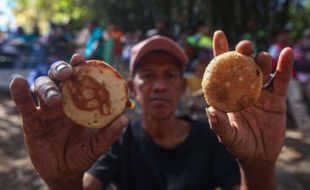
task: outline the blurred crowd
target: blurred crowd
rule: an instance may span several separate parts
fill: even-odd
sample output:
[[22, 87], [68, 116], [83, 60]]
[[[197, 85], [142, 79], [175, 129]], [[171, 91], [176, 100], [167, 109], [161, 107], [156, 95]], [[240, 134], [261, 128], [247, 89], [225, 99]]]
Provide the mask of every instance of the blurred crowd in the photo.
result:
[[[184, 30], [176, 25], [171, 29], [167, 25], [164, 19], [157, 19], [154, 24], [154, 27], [144, 32], [140, 30], [130, 31], [123, 31], [116, 23], [112, 22], [107, 23], [104, 28], [95, 21], [87, 22], [81, 30], [77, 31], [73, 30], [72, 23], [60, 24], [50, 24], [48, 33], [42, 35], [38, 27], [34, 25], [30, 33], [26, 33], [23, 27], [19, 27], [14, 31], [0, 34], [0, 56], [11, 57], [14, 69], [25, 68], [30, 68], [33, 70], [28, 77], [28, 81], [31, 85], [36, 77], [46, 75], [50, 64], [58, 60], [69, 61], [73, 53], [80, 53], [88, 59], [98, 59], [103, 60], [111, 65], [127, 78], [131, 47], [138, 42], [146, 38], [156, 34], [167, 36], [175, 40], [185, 51], [189, 57], [185, 75], [188, 83], [188, 89], [184, 99], [185, 105], [180, 105], [181, 110], [190, 114], [195, 118], [205, 118], [204, 113], [205, 104], [200, 86], [204, 71], [209, 62], [213, 58], [212, 47], [212, 37], [208, 25], [203, 23], [199, 25], [193, 30]], [[283, 29], [276, 31], [275, 34], [269, 35], [268, 41], [260, 40], [267, 35], [261, 30], [254, 29], [255, 23], [250, 22], [243, 34], [240, 34], [240, 39], [244, 39], [251, 40], [257, 53], [262, 50], [267, 50], [273, 56], [273, 69], [275, 69], [278, 57], [280, 52], [284, 47], [289, 46], [293, 48], [295, 53], [295, 62], [294, 71], [292, 75], [303, 84], [310, 84], [310, 28], [304, 29], [300, 39], [292, 43], [290, 39], [290, 31]], [[10, 62], [1, 62], [1, 68]]]

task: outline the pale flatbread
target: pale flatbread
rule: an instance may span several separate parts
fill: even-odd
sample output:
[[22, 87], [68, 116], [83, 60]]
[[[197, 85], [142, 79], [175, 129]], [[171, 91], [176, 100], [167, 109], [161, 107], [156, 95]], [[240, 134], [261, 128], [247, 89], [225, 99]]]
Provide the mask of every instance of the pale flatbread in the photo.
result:
[[61, 84], [61, 90], [63, 98], [63, 103], [64, 113], [74, 122], [83, 126], [93, 128], [101, 128], [106, 126], [122, 113], [128, 101], [128, 91], [126, 81], [114, 68], [102, 61], [93, 60], [86, 62], [88, 63], [74, 67], [74, 73], [72, 77]]

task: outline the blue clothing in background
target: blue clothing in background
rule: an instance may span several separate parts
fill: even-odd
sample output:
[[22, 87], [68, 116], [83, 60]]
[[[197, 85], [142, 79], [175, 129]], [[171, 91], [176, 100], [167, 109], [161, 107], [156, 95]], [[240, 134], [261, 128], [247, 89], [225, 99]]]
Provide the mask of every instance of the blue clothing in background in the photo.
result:
[[[102, 38], [103, 30], [99, 27], [97, 27], [93, 29], [89, 35], [85, 48], [84, 55], [87, 58], [91, 58], [91, 56], [93, 56], [96, 58], [102, 58], [103, 46], [101, 42], [102, 42]], [[97, 52], [93, 55], [93, 52], [95, 51]]]

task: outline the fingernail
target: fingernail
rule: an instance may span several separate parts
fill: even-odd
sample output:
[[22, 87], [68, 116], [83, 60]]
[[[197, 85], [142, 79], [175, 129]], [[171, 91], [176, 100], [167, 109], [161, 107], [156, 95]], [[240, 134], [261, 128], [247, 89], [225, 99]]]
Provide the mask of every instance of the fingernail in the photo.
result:
[[48, 90], [46, 93], [46, 97], [45, 95], [46, 99], [52, 98], [50, 97], [58, 96], [59, 95], [57, 91], [53, 89]]
[[57, 66], [56, 66], [55, 70], [57, 71], [55, 72], [60, 72], [60, 71], [65, 69], [68, 68], [70, 68], [65, 64], [61, 64]]
[[208, 107], [205, 109], [208, 116], [208, 117], [215, 116], [209, 109]]
[[208, 108], [206, 108], [206, 112], [208, 116], [209, 120], [211, 124], [215, 124], [219, 121], [218, 120], [215, 114], [211, 112]]

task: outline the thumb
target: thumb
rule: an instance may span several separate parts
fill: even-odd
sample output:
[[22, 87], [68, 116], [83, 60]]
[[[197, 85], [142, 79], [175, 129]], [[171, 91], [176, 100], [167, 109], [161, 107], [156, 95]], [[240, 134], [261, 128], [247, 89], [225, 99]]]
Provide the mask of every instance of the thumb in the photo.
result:
[[92, 149], [95, 156], [98, 157], [102, 155], [121, 135], [123, 131], [123, 130], [128, 124], [128, 118], [124, 115], [122, 115], [119, 117], [108, 126], [105, 127], [99, 130], [95, 136], [91, 139], [91, 149]]
[[231, 125], [228, 118], [227, 114], [224, 113], [212, 107], [210, 107], [206, 109], [207, 114], [209, 118], [209, 122], [212, 129], [217, 135], [221, 143], [225, 144], [226, 146], [232, 143], [234, 138], [236, 134], [234, 129]]

